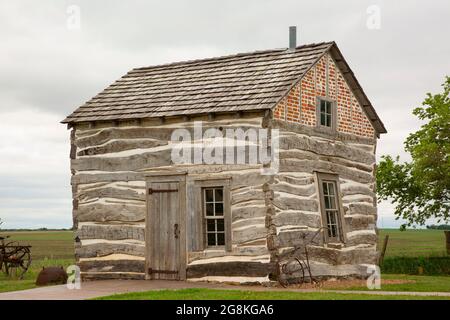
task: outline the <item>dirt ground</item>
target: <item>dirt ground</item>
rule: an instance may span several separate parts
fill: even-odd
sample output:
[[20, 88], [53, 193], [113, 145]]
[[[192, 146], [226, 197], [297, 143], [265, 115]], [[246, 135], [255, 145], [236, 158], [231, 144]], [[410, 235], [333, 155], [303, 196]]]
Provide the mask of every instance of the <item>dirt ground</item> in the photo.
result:
[[[343, 289], [360, 287], [364, 287], [368, 284], [366, 280], [358, 279], [330, 279], [316, 283], [310, 284], [312, 283], [294, 284], [288, 285], [287, 288], [300, 289]], [[389, 279], [383, 279], [381, 283], [385, 285], [388, 284], [398, 284], [413, 283], [416, 281], [411, 280]]]

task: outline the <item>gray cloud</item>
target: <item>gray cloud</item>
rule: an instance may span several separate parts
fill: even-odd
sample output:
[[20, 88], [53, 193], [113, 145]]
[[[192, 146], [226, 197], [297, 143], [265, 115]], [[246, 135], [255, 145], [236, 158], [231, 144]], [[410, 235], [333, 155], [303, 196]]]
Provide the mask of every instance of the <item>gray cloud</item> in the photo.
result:
[[[0, 114], [0, 216], [4, 216], [9, 226], [70, 226], [71, 219], [68, 153], [68, 132], [58, 122], [77, 107], [132, 68], [169, 62], [287, 46], [287, 26], [295, 25], [299, 26], [299, 43], [305, 43], [335, 40], [338, 44], [389, 131], [379, 142], [378, 154], [400, 154], [405, 159], [402, 142], [409, 132], [416, 130], [420, 124], [411, 114], [412, 108], [421, 104], [426, 92], [438, 92], [445, 74], [449, 74], [450, 45], [448, 41], [450, 6], [448, 1], [318, 1], [307, 3], [292, 0], [282, 1], [238, 0], [226, 1], [197, 0], [189, 1], [47, 1], [30, 1], [0, 1]], [[66, 11], [71, 4], [78, 5], [81, 11], [81, 30], [69, 30], [66, 26], [68, 15]], [[379, 5], [381, 12], [381, 29], [369, 30], [366, 26], [368, 5]], [[387, 204], [380, 207], [381, 215], [392, 218], [392, 207]]]

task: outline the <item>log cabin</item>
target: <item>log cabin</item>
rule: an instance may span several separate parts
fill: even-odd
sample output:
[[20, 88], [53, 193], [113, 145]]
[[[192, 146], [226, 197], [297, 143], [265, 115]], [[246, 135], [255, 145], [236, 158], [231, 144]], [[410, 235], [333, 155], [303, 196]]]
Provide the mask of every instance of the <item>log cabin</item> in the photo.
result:
[[[375, 189], [375, 156], [377, 139], [386, 129], [336, 44], [332, 42], [296, 46], [291, 40], [289, 48], [261, 51], [133, 69], [64, 119], [70, 130], [71, 181], [73, 197], [73, 224], [75, 232], [75, 255], [83, 279], [163, 279], [201, 281], [261, 282], [284, 278], [294, 281], [302, 276], [295, 270], [289, 274], [279, 271], [307, 247], [311, 272], [314, 277], [367, 277], [367, 267], [377, 263], [377, 211]], [[255, 140], [264, 142], [270, 153], [269, 161], [249, 161], [258, 151], [250, 145], [254, 134], [264, 133], [267, 138]], [[192, 139], [183, 141], [184, 162], [175, 157], [180, 150], [180, 136]], [[204, 158], [212, 144], [216, 150]], [[232, 146], [222, 152], [223, 145]]]

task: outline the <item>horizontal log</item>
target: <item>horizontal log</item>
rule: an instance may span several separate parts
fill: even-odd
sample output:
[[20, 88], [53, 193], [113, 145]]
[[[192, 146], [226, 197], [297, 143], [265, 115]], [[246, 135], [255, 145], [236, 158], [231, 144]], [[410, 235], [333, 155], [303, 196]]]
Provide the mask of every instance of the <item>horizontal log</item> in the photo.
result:
[[116, 224], [112, 225], [96, 224], [85, 224], [80, 227], [76, 232], [78, 237], [82, 240], [91, 239], [118, 240], [131, 239], [135, 240], [144, 241], [145, 227], [141, 226], [137, 226]]
[[[196, 175], [195, 179], [200, 180], [204, 178], [210, 178], [210, 174], [215, 173], [218, 177], [223, 176], [229, 178], [231, 174], [241, 175], [240, 170], [247, 174], [251, 173], [260, 175], [260, 165], [238, 164], [214, 164], [188, 165], [181, 165], [177, 165], [177, 169], [184, 171], [192, 175]], [[247, 186], [243, 186], [239, 186], [242, 188]], [[171, 170], [170, 166], [168, 169]]]
[[323, 238], [321, 234], [316, 236], [316, 232], [311, 230], [303, 229], [284, 229], [277, 234], [279, 235], [273, 235], [269, 236], [268, 240], [273, 248], [294, 247], [299, 246], [303, 246], [307, 244], [311, 244], [320, 245], [323, 243]]
[[139, 128], [106, 128], [97, 133], [87, 137], [83, 137], [76, 139], [76, 145], [80, 148], [84, 148], [103, 144], [113, 139], [144, 139], [144, 138], [157, 140], [162, 141], [169, 141], [174, 130], [174, 128], [155, 128], [149, 127], [147, 128], [141, 127]]
[[375, 155], [362, 149], [356, 148], [339, 141], [330, 141], [314, 139], [306, 136], [296, 135], [288, 135], [280, 138], [280, 149], [283, 150], [294, 150], [293, 149], [312, 152], [317, 155], [321, 155], [334, 157], [338, 157], [369, 165], [375, 164]]
[[375, 264], [377, 260], [378, 255], [377, 251], [373, 248], [356, 248], [352, 250], [341, 250], [337, 249], [314, 246], [308, 246], [308, 256], [311, 262], [312, 261], [322, 262], [333, 265], [356, 264]]
[[232, 192], [231, 199], [231, 204], [233, 205], [244, 202], [248, 201], [259, 200], [264, 200], [264, 192], [260, 189], [246, 189], [248, 190], [243, 190], [239, 192]]
[[125, 200], [133, 200], [144, 201], [146, 200], [146, 196], [144, 192], [138, 192], [132, 189], [127, 189], [108, 187], [103, 188], [91, 189], [79, 191], [77, 196], [80, 201], [87, 201], [91, 199], [104, 198], [113, 198]]
[[228, 173], [231, 177], [231, 189], [233, 190], [237, 188], [252, 186], [260, 186], [268, 182], [271, 177], [267, 175], [262, 175], [260, 170], [259, 169], [255, 170], [241, 170]]
[[99, 222], [112, 221], [133, 222], [144, 221], [146, 213], [146, 207], [142, 206], [123, 204], [124, 205], [116, 204], [108, 204], [94, 203], [96, 204], [80, 205], [79, 204], [78, 209], [74, 210], [74, 217], [80, 222], [85, 222], [94, 221]]
[[354, 169], [358, 170], [372, 174], [374, 167], [372, 163], [372, 165], [368, 165], [361, 163], [337, 157], [316, 155], [316, 154], [310, 152], [299, 150], [290, 150], [288, 151], [280, 152], [279, 157], [281, 161], [288, 159], [297, 160], [301, 160], [318, 161], [326, 163], [331, 163], [349, 168], [350, 169]]
[[236, 229], [244, 227], [250, 227], [256, 225], [264, 224], [266, 218], [264, 217], [257, 217], [259, 218], [254, 218], [237, 220], [236, 222], [232, 223], [232, 229]]
[[357, 136], [356, 135], [343, 133], [336, 131], [332, 132], [317, 127], [307, 126], [300, 124], [273, 119], [272, 122], [272, 128], [277, 129], [284, 131], [292, 132], [301, 134], [313, 137], [319, 137], [328, 139], [333, 140], [337, 140], [345, 142], [361, 144], [372, 145], [376, 145], [376, 139]]
[[277, 191], [291, 194], [306, 197], [308, 197], [312, 195], [316, 192], [316, 188], [314, 184], [312, 184], [304, 186], [297, 186], [289, 183], [285, 183], [284, 182], [280, 183], [276, 183], [271, 185], [271, 188], [273, 191]]
[[107, 280], [111, 279], [130, 280], [144, 280], [145, 278], [145, 273], [131, 273], [121, 272], [123, 273], [116, 272], [118, 273], [110, 272], [91, 272], [87, 273], [85, 272], [81, 272], [81, 277], [83, 281], [96, 280]]
[[354, 203], [367, 203], [371, 205], [373, 205], [374, 201], [374, 198], [368, 195], [363, 195], [357, 194], [359, 195], [353, 195], [343, 196], [342, 199], [343, 204], [346, 205]]
[[145, 246], [131, 243], [118, 243], [100, 242], [91, 244], [83, 245], [75, 249], [75, 253], [78, 258], [86, 258], [101, 257], [106, 256], [112, 254], [126, 254], [135, 256], [144, 257], [145, 255]]
[[375, 197], [375, 194], [369, 185], [365, 185], [355, 184], [347, 182], [348, 183], [341, 183], [340, 185], [340, 189], [343, 196], [354, 195], [360, 194], [361, 195], [366, 195], [371, 197]]
[[302, 186], [313, 185], [314, 183], [314, 178], [312, 174], [309, 175], [305, 177], [301, 177], [293, 176], [281, 173], [277, 175], [276, 180], [298, 186]]
[[[78, 137], [75, 142], [79, 148], [85, 148], [98, 145], [102, 145], [111, 140], [130, 139], [150, 139], [164, 142], [171, 141], [172, 135], [174, 131], [181, 128], [189, 131], [192, 138], [194, 138], [194, 133], [193, 122], [180, 122], [178, 127], [174, 126], [170, 127], [166, 127], [160, 126], [156, 127], [134, 127], [130, 128], [125, 127], [117, 128], [106, 128], [89, 136], [82, 137]], [[222, 127], [223, 131], [229, 128], [233, 129], [237, 127], [234, 124], [230, 124], [214, 122], [209, 123], [203, 122], [202, 125], [202, 136], [205, 131], [210, 128], [217, 128], [218, 125]], [[249, 129], [257, 129], [261, 127], [257, 124], [253, 125], [247, 122], [242, 124], [238, 128], [243, 130], [245, 132]]]
[[304, 172], [313, 173], [314, 171], [334, 173], [339, 174], [340, 178], [350, 180], [361, 183], [372, 183], [374, 180], [374, 176], [370, 173], [355, 169], [348, 168], [347, 166], [326, 161], [301, 160], [295, 159], [280, 159], [280, 172]]
[[370, 226], [372, 226], [376, 224], [375, 217], [374, 215], [345, 215], [344, 217], [346, 225], [347, 225], [347, 230], [350, 231], [363, 230], [370, 229]]
[[232, 221], [234, 222], [243, 219], [247, 219], [259, 217], [265, 217], [267, 212], [267, 208], [264, 206], [243, 206], [241, 207], [233, 207], [231, 208], [232, 214]]
[[166, 142], [157, 140], [147, 139], [128, 139], [126, 140], [120, 140], [112, 141], [104, 145], [99, 146], [89, 147], [79, 151], [77, 154], [79, 156], [86, 156], [103, 154], [114, 153], [128, 150], [137, 149], [153, 148], [154, 147], [165, 145], [168, 143]]
[[145, 273], [145, 260], [89, 260], [87, 261], [79, 261], [78, 265], [80, 268], [81, 272], [126, 272]]
[[351, 233], [347, 234], [347, 240], [346, 245], [349, 246], [353, 246], [362, 244], [366, 244], [373, 245], [377, 243], [377, 235], [374, 233]]
[[377, 208], [372, 205], [373, 204], [363, 203], [350, 203], [352, 204], [348, 204], [348, 213], [351, 214], [359, 214], [376, 215], [377, 213]]
[[318, 201], [314, 199], [308, 199], [292, 196], [287, 196], [284, 194], [275, 193], [275, 196], [272, 202], [274, 206], [282, 210], [298, 210], [305, 211], [318, 212], [319, 208], [318, 207]]
[[188, 253], [188, 257], [189, 263], [199, 260], [203, 259], [207, 259], [221, 257], [239, 256], [237, 257], [246, 256], [257, 256], [264, 255], [269, 253], [267, 247], [263, 245], [257, 246], [234, 246], [232, 252], [210, 251], [196, 251]]
[[92, 174], [82, 173], [78, 173], [72, 176], [71, 181], [71, 185], [85, 184], [105, 182], [117, 182], [140, 181], [145, 181], [144, 173], [138, 172], [109, 172], [107, 173], [98, 173]]
[[258, 239], [251, 241], [249, 241], [244, 244], [237, 244], [237, 247], [244, 248], [248, 246], [259, 246], [266, 245], [267, 243], [267, 239], [265, 238], [261, 238], [263, 239]]
[[312, 227], [313, 228], [317, 228], [321, 226], [321, 219], [320, 214], [314, 214], [306, 213], [299, 211], [282, 211], [273, 216], [270, 216], [270, 220], [269, 224], [273, 224], [278, 227], [291, 225]]
[[187, 268], [187, 278], [196, 278], [210, 276], [235, 276], [258, 277], [263, 277], [268, 275], [274, 271], [274, 264], [270, 263], [256, 262], [231, 261], [227, 262], [220, 262], [200, 264], [188, 265]]
[[171, 149], [162, 150], [151, 152], [145, 152], [141, 154], [135, 154], [130, 156], [118, 157], [87, 157], [71, 160], [71, 169], [79, 171], [107, 171], [111, 172], [118, 171], [131, 171], [157, 167], [168, 166], [173, 164], [171, 157]]
[[255, 225], [253, 226], [247, 227], [239, 229], [238, 230], [234, 229], [232, 230], [232, 234], [233, 244], [238, 244], [259, 239], [264, 238], [267, 236], [267, 230], [265, 226], [266, 225]]

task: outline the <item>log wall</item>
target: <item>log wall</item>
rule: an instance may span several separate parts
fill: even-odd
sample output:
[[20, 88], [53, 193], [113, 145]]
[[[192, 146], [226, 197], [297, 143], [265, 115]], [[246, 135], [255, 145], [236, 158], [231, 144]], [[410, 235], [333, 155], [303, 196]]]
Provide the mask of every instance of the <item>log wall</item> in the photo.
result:
[[377, 252], [376, 247], [377, 238], [376, 223], [377, 216], [374, 173], [376, 140], [339, 133], [329, 134], [318, 129], [277, 120], [274, 120], [272, 126], [280, 130], [280, 173], [276, 176], [273, 183], [266, 186], [270, 196], [267, 224], [269, 231], [268, 241], [272, 262], [284, 263], [288, 261], [296, 248], [304, 243], [304, 236], [308, 240], [322, 226], [326, 225], [321, 215], [316, 172], [339, 174], [340, 196], [344, 212], [343, 226], [345, 243], [342, 248], [331, 246], [325, 243], [322, 234], [316, 237], [309, 248], [313, 276], [326, 277], [353, 276], [366, 277], [367, 265], [376, 263]]
[[[371, 134], [363, 135], [338, 131], [333, 133], [311, 126], [275, 119], [261, 113], [253, 113], [233, 118], [229, 116], [168, 119], [164, 121], [150, 120], [78, 124], [71, 132], [71, 160], [74, 226], [80, 242], [76, 244], [76, 257], [84, 278], [118, 278], [143, 279], [145, 275], [145, 229], [146, 205], [145, 174], [157, 170], [183, 170], [187, 172], [187, 276], [193, 280], [246, 281], [264, 281], [277, 271], [276, 265], [288, 261], [296, 247], [300, 246], [314, 234], [324, 223], [321, 216], [316, 172], [337, 174], [339, 179], [344, 218], [345, 243], [342, 247], [325, 244], [322, 237], [316, 237], [310, 249], [311, 266], [314, 275], [323, 277], [366, 276], [367, 265], [376, 263], [376, 221], [377, 215], [374, 177], [376, 140]], [[195, 120], [201, 120], [204, 128], [257, 128], [266, 127], [280, 130], [279, 173], [273, 176], [261, 175], [261, 165], [175, 165], [171, 159], [171, 135], [174, 129], [183, 128], [191, 130]], [[201, 214], [195, 208], [195, 180], [212, 179], [229, 179], [232, 235], [232, 251], [204, 249], [198, 223]]]
[[[169, 119], [163, 122], [156, 120], [133, 121], [114, 123], [79, 124], [71, 131], [71, 160], [74, 226], [80, 242], [76, 244], [76, 257], [84, 278], [124, 278], [139, 279], [144, 278], [145, 266], [145, 228], [146, 206], [145, 174], [154, 171], [179, 169], [187, 171], [187, 200], [188, 278], [203, 279], [207, 276], [223, 274], [228, 277], [267, 277], [271, 257], [267, 248], [267, 230], [265, 226], [266, 213], [263, 186], [268, 180], [267, 176], [260, 175], [260, 165], [173, 165], [171, 158], [171, 135], [174, 129], [181, 128], [191, 130], [195, 120], [201, 120], [204, 128], [262, 128], [262, 117], [260, 113], [246, 114], [239, 118], [219, 117], [212, 119], [205, 117], [190, 119], [181, 118]], [[232, 252], [221, 250], [203, 250], [199, 244], [199, 235], [196, 229], [199, 213], [195, 211], [193, 189], [194, 181], [211, 178], [212, 174], [216, 179], [225, 178], [230, 179], [230, 191], [232, 222]]]

